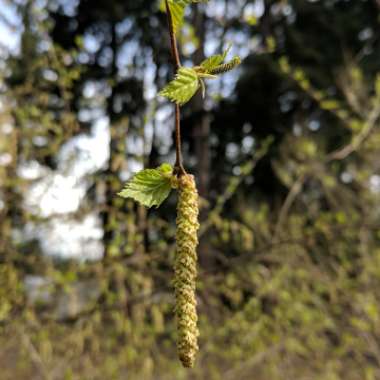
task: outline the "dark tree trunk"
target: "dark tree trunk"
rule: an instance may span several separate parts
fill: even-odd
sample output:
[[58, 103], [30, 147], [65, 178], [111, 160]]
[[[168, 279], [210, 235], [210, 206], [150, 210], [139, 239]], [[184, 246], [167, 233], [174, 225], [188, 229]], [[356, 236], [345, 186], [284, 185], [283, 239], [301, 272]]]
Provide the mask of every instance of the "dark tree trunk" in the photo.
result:
[[[194, 148], [197, 161], [196, 174], [197, 187], [201, 198], [207, 199], [209, 194], [210, 176], [210, 149], [209, 145], [210, 131], [210, 120], [208, 115], [204, 109], [204, 100], [199, 92], [193, 99], [191, 103], [191, 113]], [[194, 7], [193, 23], [194, 28], [197, 32], [197, 36], [199, 45], [192, 58], [195, 66], [205, 59], [204, 47], [205, 33], [205, 25], [206, 17], [202, 10], [202, 5], [198, 4]], [[199, 240], [198, 252], [200, 265], [204, 268], [209, 268], [213, 266], [215, 261], [207, 239], [204, 237]], [[201, 208], [200, 217], [200, 222], [204, 221], [207, 216], [207, 209]]]
[[7, 153], [9, 153], [11, 157], [11, 162], [0, 171], [1, 197], [3, 201], [3, 205], [0, 211], [0, 253], [1, 261], [8, 261], [14, 259], [13, 254], [17, 253], [14, 249], [12, 239], [12, 231], [15, 226], [22, 226], [21, 195], [14, 190], [18, 188], [17, 163], [18, 152], [19, 148], [18, 145], [17, 130], [15, 129], [12, 134], [6, 137], [8, 141], [8, 146]]
[[[197, 180], [198, 190], [201, 197], [208, 198], [209, 184], [210, 160], [209, 142], [210, 128], [209, 118], [204, 111], [204, 101], [201, 94], [199, 92], [194, 98], [191, 105], [191, 113], [193, 116], [194, 123], [193, 128], [193, 133], [195, 149], [195, 153], [197, 158]], [[201, 9], [201, 5], [197, 4], [194, 8], [193, 24], [194, 28], [197, 32], [197, 37], [199, 41], [199, 45], [192, 58], [195, 65], [198, 64], [205, 59], [204, 49], [205, 29], [205, 16]], [[202, 214], [200, 218], [204, 218]]]
[[[111, 92], [107, 102], [107, 113], [109, 118], [110, 132], [110, 140], [109, 149], [110, 153], [107, 168], [104, 174], [105, 178], [105, 198], [104, 205], [101, 216], [102, 220], [104, 234], [103, 235], [104, 257], [106, 259], [115, 254], [114, 242], [116, 233], [115, 226], [122, 228], [126, 221], [119, 223], [118, 213], [121, 208], [116, 194], [120, 191], [122, 184], [119, 177], [119, 173], [122, 165], [125, 159], [126, 149], [125, 139], [126, 139], [127, 128], [123, 128], [124, 123], [117, 123], [117, 116], [114, 109], [115, 99], [116, 95], [114, 85], [111, 85]], [[110, 46], [112, 51], [113, 57], [110, 73], [110, 78], [113, 83], [117, 78], [117, 63], [118, 45], [116, 31], [116, 22], [111, 25], [111, 41]], [[118, 248], [122, 248], [120, 245]]]

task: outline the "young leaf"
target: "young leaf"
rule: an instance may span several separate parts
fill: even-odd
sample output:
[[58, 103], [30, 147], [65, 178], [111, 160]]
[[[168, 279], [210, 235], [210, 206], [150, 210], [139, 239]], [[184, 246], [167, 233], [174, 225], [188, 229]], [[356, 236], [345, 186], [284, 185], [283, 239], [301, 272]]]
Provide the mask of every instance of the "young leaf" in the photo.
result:
[[231, 47], [231, 44], [224, 52], [223, 54], [215, 55], [212, 56], [203, 61], [200, 65], [195, 68], [195, 70], [199, 76], [205, 76], [205, 74], [216, 75], [224, 73], [231, 70], [240, 64], [241, 60], [239, 56], [234, 56], [228, 63], [223, 63]]
[[158, 169], [162, 174], [165, 177], [170, 178], [172, 176], [173, 172], [173, 168], [170, 164], [166, 163], [162, 163], [158, 168]]
[[172, 21], [173, 25], [174, 33], [177, 33], [178, 29], [182, 26], [183, 23], [185, 10], [186, 6], [189, 2], [182, 0], [169, 0], [168, 2], [172, 17]]
[[173, 169], [170, 164], [162, 164], [161, 166], [155, 169], [145, 169], [135, 174], [130, 181], [128, 181], [125, 187], [118, 195], [125, 198], [131, 198], [149, 208], [153, 206], [159, 207], [168, 196], [171, 190], [171, 180]]
[[234, 56], [233, 59], [228, 62], [224, 64], [219, 65], [209, 70], [209, 74], [214, 75], [225, 73], [232, 70], [236, 67], [241, 64], [241, 58], [238, 56]]
[[215, 68], [223, 63], [227, 55], [231, 48], [230, 44], [227, 49], [223, 52], [223, 54], [214, 55], [208, 58], [201, 63], [200, 66], [204, 71], [209, 72]]
[[219, 55], [213, 55], [208, 58], [201, 63], [200, 66], [204, 71], [208, 72], [222, 63], [224, 59], [223, 59], [222, 55], [218, 54]]
[[[168, 0], [168, 3], [169, 7], [172, 17], [173, 29], [176, 34], [179, 29], [183, 23], [185, 11], [186, 6], [192, 3], [202, 2], [206, 2], [209, 0]], [[165, 12], [165, 0], [161, 1], [160, 9], [164, 10]]]
[[190, 68], [181, 67], [176, 75], [175, 79], [168, 84], [165, 88], [160, 91], [159, 95], [166, 97], [180, 105], [187, 103], [193, 96], [199, 88], [199, 79], [197, 73], [194, 69]]

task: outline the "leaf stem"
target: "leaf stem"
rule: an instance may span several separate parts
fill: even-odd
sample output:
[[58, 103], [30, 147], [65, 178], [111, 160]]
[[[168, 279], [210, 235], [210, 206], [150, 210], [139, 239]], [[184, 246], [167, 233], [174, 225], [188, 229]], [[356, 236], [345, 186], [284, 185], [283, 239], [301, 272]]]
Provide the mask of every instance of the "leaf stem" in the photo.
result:
[[[176, 159], [174, 167], [174, 173], [180, 176], [186, 174], [183, 164], [181, 145], [181, 133], [180, 124], [181, 116], [180, 111], [180, 107], [177, 103], [175, 106], [175, 137], [176, 155]], [[171, 47], [171, 51], [174, 62], [176, 74], [181, 65], [175, 32], [174, 32], [172, 15], [170, 9], [168, 0], [165, 0], [166, 11], [167, 15], [168, 24], [170, 39]]]

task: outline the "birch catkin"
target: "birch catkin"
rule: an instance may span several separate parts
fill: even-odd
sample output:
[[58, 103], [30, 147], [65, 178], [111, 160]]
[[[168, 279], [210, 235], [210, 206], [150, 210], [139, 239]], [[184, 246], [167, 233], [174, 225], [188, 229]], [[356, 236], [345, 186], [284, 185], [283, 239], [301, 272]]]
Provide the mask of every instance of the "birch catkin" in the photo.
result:
[[197, 326], [197, 319], [195, 291], [196, 286], [197, 266], [197, 259], [196, 248], [198, 243], [197, 232], [199, 227], [198, 218], [198, 195], [193, 175], [184, 174], [178, 180], [178, 189], [179, 193], [177, 209], [176, 254], [174, 268], [174, 283], [176, 302], [175, 311], [177, 319], [178, 340], [177, 345], [179, 357], [184, 367], [193, 367], [198, 347], [197, 340], [199, 333]]

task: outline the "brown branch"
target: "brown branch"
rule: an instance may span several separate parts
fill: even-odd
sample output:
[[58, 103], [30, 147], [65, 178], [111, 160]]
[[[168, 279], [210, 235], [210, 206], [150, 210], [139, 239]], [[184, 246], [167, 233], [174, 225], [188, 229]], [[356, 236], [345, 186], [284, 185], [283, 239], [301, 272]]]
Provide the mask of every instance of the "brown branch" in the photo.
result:
[[[183, 164], [181, 145], [181, 137], [180, 122], [181, 116], [180, 111], [180, 107], [177, 103], [175, 106], [175, 137], [176, 155], [176, 159], [174, 171], [179, 176], [186, 174]], [[165, 0], [166, 11], [167, 15], [168, 24], [170, 39], [171, 47], [171, 51], [174, 62], [176, 74], [181, 65], [176, 38], [174, 31], [172, 16], [168, 1], [169, 0]]]

